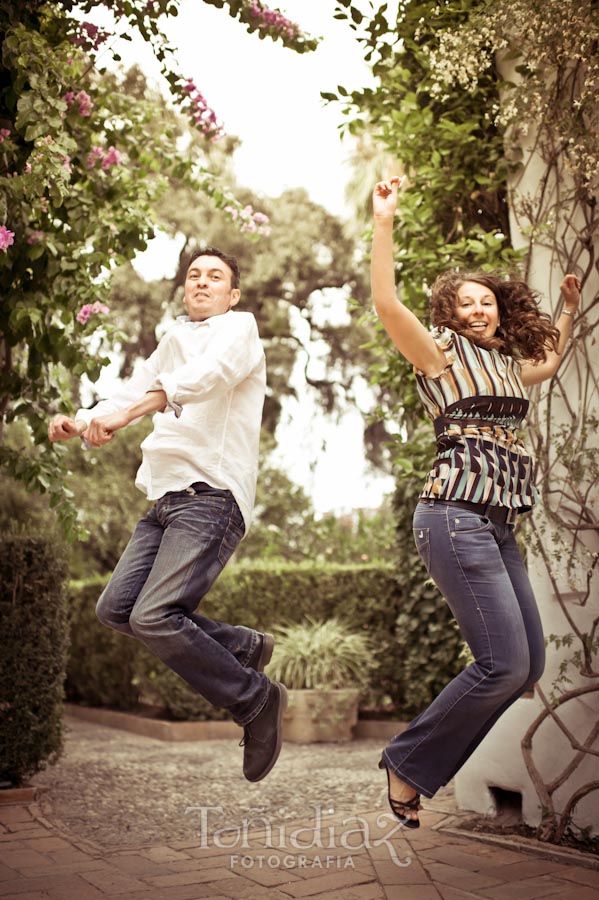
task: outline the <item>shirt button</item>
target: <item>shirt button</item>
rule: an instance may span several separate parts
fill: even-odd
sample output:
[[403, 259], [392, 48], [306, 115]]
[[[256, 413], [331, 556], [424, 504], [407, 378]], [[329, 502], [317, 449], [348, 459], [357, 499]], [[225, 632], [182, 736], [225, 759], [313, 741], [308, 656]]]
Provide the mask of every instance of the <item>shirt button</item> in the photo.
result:
[[458, 524], [459, 524], [460, 521], [459, 518], [456, 518], [455, 523]]

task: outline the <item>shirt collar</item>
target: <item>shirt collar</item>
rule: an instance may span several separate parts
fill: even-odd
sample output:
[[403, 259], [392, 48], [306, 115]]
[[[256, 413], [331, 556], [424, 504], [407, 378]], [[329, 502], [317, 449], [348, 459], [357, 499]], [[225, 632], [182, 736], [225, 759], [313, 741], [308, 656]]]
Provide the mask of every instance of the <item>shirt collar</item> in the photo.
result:
[[203, 326], [210, 326], [214, 324], [213, 320], [221, 318], [228, 315], [232, 311], [229, 310], [221, 315], [208, 317], [207, 319], [200, 321], [191, 321], [188, 315], [181, 315], [176, 317], [176, 322], [179, 323], [189, 325], [193, 329]]

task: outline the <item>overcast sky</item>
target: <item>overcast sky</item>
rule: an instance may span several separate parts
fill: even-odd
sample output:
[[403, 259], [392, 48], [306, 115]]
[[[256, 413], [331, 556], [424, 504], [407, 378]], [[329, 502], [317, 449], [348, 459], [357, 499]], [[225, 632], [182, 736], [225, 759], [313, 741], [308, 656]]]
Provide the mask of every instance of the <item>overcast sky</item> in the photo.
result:
[[[350, 141], [341, 143], [338, 127], [343, 120], [340, 104], [325, 105], [320, 96], [320, 91], [334, 91], [339, 83], [350, 90], [372, 84], [372, 77], [354, 33], [346, 23], [334, 20], [334, 0], [287, 0], [279, 4], [282, 11], [310, 34], [323, 37], [316, 51], [298, 54], [269, 39], [260, 40], [256, 34], [248, 34], [243, 25], [230, 17], [224, 9], [217, 9], [198, 0], [181, 0], [179, 16], [163, 18], [163, 27], [176, 51], [178, 70], [186, 76], [192, 77], [223, 123], [226, 131], [239, 137], [243, 144], [234, 157], [239, 181], [256, 191], [275, 197], [288, 187], [305, 186], [313, 199], [337, 214], [344, 213], [344, 189], [350, 170], [343, 164], [351, 149]], [[140, 39], [131, 44], [121, 41], [119, 48], [125, 63], [136, 61], [159, 82], [159, 70], [148, 47]]]

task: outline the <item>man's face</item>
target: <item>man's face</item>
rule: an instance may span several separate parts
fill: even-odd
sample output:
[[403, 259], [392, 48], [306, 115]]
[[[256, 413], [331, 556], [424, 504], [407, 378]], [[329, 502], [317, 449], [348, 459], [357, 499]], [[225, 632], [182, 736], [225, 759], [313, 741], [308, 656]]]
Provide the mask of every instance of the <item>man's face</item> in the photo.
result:
[[191, 321], [201, 321], [213, 316], [223, 314], [238, 303], [240, 298], [240, 290], [231, 288], [232, 273], [228, 265], [218, 257], [206, 255], [193, 260], [187, 272], [185, 286], [184, 301]]

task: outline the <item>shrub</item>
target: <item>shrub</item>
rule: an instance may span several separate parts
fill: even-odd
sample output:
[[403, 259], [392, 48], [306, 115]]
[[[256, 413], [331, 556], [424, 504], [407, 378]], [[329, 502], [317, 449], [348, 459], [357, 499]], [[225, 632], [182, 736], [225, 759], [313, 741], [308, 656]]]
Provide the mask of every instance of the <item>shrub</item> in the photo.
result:
[[89, 580], [72, 583], [70, 589], [69, 616], [70, 650], [65, 688], [67, 699], [95, 706], [108, 706], [118, 709], [131, 709], [138, 703], [139, 694], [135, 679], [135, 657], [138, 651], [138, 642], [100, 624], [95, 613], [96, 602], [107, 580], [105, 576], [96, 576]]
[[357, 632], [335, 619], [320, 621], [310, 618], [306, 621], [275, 629], [276, 642], [270, 672], [271, 677], [282, 682], [291, 689], [318, 689], [331, 690], [349, 688], [364, 688], [368, 683], [369, 677], [375, 665], [375, 648], [365, 632]]
[[54, 538], [14, 535], [0, 540], [0, 744], [2, 751], [0, 762], [0, 779], [17, 786], [50, 763], [55, 763], [62, 749], [62, 704], [65, 667], [67, 627], [64, 588], [67, 573], [64, 549]]
[[[425, 706], [460, 667], [458, 659], [462, 646], [447, 607], [434, 589], [421, 580], [411, 582], [407, 593], [392, 567], [386, 564], [347, 565], [269, 562], [230, 564], [202, 603], [202, 612], [215, 619], [245, 625], [263, 631], [312, 619], [335, 620], [357, 632], [367, 635], [373, 646], [377, 663], [363, 696], [362, 710], [380, 713], [382, 709], [397, 716], [413, 715]], [[105, 628], [95, 619], [95, 602], [106, 580], [97, 578], [92, 582], [73, 584], [71, 604], [71, 655], [68, 668], [67, 697], [78, 702], [131, 710], [142, 699], [162, 704], [174, 718], [225, 718], [227, 713], [213, 708], [138, 642]]]

